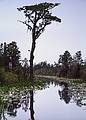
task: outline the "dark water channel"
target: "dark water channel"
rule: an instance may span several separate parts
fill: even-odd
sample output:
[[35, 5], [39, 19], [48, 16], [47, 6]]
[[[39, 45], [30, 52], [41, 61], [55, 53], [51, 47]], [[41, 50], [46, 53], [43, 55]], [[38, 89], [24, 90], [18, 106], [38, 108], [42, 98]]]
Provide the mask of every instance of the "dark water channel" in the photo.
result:
[[34, 89], [29, 89], [28, 87], [24, 87], [21, 89], [17, 87], [12, 87], [9, 91], [5, 89], [5, 91], [1, 89], [0, 90], [0, 120], [86, 120], [86, 83], [74, 83], [72, 82], [68, 84], [69, 83], [61, 82], [54, 82], [47, 81], [39, 90], [38, 88]]

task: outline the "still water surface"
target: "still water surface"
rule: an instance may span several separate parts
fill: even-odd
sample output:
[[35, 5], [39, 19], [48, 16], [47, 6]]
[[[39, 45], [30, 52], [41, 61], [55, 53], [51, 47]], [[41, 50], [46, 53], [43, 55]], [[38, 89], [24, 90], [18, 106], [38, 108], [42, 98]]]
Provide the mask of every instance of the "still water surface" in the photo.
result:
[[73, 83], [69, 84], [62, 82], [58, 84], [53, 82], [54, 83], [48, 82], [50, 83], [43, 86], [42, 89], [38, 90], [29, 90], [26, 88], [22, 90], [14, 89], [10, 91], [3, 94], [3, 101], [5, 102], [0, 102], [0, 120], [86, 120], [86, 85], [84, 84], [75, 84]]

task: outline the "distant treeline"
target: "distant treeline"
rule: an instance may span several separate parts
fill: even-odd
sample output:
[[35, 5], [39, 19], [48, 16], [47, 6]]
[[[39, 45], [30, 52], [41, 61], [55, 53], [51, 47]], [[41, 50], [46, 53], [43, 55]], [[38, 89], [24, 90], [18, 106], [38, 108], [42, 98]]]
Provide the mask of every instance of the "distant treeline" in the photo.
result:
[[[43, 75], [56, 76], [60, 77], [75, 78], [81, 78], [86, 79], [86, 61], [82, 59], [82, 56], [81, 51], [77, 51], [74, 56], [70, 56], [72, 55], [68, 52], [70, 51], [65, 51], [64, 54], [60, 55], [58, 61], [53, 64], [47, 63], [47, 61], [44, 61], [34, 65], [34, 75]], [[15, 80], [16, 79], [28, 79], [29, 77], [29, 72], [30, 70], [27, 58], [26, 58], [23, 60], [21, 60], [21, 52], [20, 52], [16, 42], [12, 41], [14, 42], [12, 42], [8, 44], [5, 42], [0, 44], [0, 81], [3, 80], [8, 80], [9, 82], [9, 79]]]
[[82, 56], [81, 51], [77, 51], [74, 56], [70, 56], [72, 55], [68, 52], [70, 51], [65, 51], [64, 54], [63, 54], [59, 56], [59, 60], [53, 64], [50, 64], [45, 61], [44, 62], [40, 62], [40, 63], [34, 66], [34, 70], [35, 74], [40, 75], [38, 74], [43, 75], [54, 75], [60, 77], [75, 78], [81, 78], [86, 79], [86, 61], [82, 59]]

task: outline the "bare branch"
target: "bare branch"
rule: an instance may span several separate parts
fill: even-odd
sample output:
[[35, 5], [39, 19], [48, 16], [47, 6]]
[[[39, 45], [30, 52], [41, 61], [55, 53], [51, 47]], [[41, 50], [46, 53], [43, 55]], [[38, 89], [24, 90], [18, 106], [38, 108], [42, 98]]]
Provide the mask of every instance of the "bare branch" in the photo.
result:
[[32, 29], [32, 25], [31, 27], [28, 23], [27, 24], [25, 20], [25, 22], [18, 20], [20, 22], [26, 25], [27, 27], [28, 25], [28, 28], [31, 32]]
[[44, 26], [40, 28], [36, 31], [36, 36], [35, 34], [36, 39], [41, 35], [44, 30], [46, 26], [46, 24], [41, 26]]

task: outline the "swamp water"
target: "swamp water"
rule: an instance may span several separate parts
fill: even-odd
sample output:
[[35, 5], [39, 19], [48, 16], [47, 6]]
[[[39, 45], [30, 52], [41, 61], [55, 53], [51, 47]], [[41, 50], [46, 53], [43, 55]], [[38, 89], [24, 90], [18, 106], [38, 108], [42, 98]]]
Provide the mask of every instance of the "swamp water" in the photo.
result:
[[70, 82], [69, 84], [64, 82], [58, 82], [46, 80], [48, 81], [44, 83], [41, 87], [36, 87], [33, 89], [29, 89], [28, 87], [24, 87], [20, 88], [12, 87], [8, 89], [3, 87], [0, 88], [0, 120], [86, 120], [86, 83], [76, 83]]

